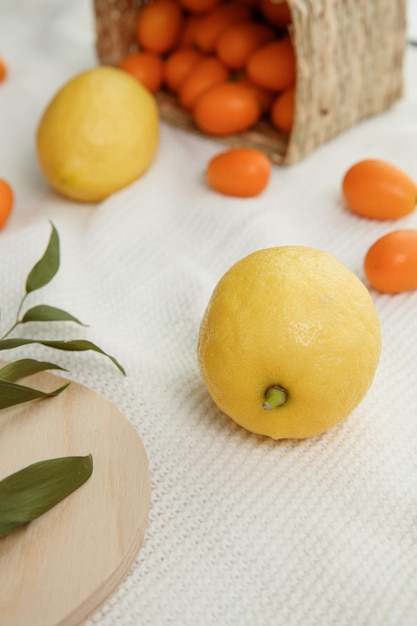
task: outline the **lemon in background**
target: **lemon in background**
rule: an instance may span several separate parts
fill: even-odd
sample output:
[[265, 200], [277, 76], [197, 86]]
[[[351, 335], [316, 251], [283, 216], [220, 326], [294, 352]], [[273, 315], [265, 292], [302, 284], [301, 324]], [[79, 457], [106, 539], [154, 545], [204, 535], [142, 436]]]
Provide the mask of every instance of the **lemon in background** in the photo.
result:
[[159, 133], [159, 122], [157, 105], [154, 96], [130, 75], [116, 68], [99, 66], [73, 77], [54, 96], [41, 117], [36, 136], [37, 152], [40, 166], [49, 184], [60, 194], [74, 200], [86, 202], [97, 202], [131, 183], [144, 174], [154, 159], [158, 145]]
[[359, 278], [334, 257], [325, 251], [303, 246], [284, 246], [259, 250], [240, 260], [228, 270], [215, 287], [201, 323], [198, 342], [198, 359], [202, 377], [213, 400], [223, 412], [247, 430], [276, 439], [310, 437], [324, 432], [348, 416], [364, 397], [373, 380], [380, 357], [381, 339], [379, 318], [369, 292]]

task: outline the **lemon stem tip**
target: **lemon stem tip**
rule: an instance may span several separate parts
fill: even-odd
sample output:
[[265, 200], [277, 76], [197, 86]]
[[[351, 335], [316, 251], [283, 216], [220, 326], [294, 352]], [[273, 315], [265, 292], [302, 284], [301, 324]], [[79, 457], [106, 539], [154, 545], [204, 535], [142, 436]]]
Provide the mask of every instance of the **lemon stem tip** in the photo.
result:
[[286, 402], [288, 397], [288, 393], [285, 389], [278, 385], [271, 385], [266, 389], [265, 394], [265, 400], [263, 404], [263, 409], [269, 410], [283, 406]]

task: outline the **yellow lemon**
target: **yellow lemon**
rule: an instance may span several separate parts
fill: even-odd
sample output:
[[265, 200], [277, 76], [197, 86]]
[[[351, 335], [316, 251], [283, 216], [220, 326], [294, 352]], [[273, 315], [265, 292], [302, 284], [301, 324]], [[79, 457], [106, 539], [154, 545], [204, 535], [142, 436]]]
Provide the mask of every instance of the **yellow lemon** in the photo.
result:
[[154, 96], [128, 73], [115, 68], [99, 66], [73, 77], [54, 96], [41, 117], [36, 136], [38, 158], [42, 170], [50, 185], [59, 193], [73, 200], [95, 202], [126, 186], [141, 176], [153, 161], [158, 146], [159, 128], [158, 110]]
[[228, 270], [215, 287], [201, 323], [197, 353], [202, 377], [213, 400], [223, 412], [247, 430], [277, 439], [288, 438], [305, 438], [322, 433], [346, 418], [361, 401], [372, 383], [380, 357], [381, 341], [379, 318], [369, 292], [359, 278], [328, 252], [304, 246], [285, 246], [259, 250], [240, 260]]

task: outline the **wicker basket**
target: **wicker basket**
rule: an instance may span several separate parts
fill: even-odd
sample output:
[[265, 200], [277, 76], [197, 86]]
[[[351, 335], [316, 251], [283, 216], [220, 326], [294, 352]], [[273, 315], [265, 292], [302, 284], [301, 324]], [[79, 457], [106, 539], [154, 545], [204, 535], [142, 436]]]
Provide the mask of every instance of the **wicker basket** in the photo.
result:
[[[403, 64], [406, 36], [406, 0], [288, 0], [293, 18], [290, 33], [295, 47], [297, 62], [297, 83], [294, 127], [290, 135], [276, 132], [267, 121], [262, 121], [250, 131], [219, 140], [230, 145], [245, 145], [259, 148], [268, 154], [274, 163], [285, 165], [295, 163], [319, 146], [361, 120], [386, 110], [403, 94]], [[139, 0], [93, 0], [96, 25], [96, 46], [99, 63], [114, 66], [128, 53], [138, 49], [135, 34], [136, 19], [143, 3]], [[201, 134], [188, 113], [181, 109], [173, 96], [161, 90], [157, 95], [162, 120], [188, 131]]]

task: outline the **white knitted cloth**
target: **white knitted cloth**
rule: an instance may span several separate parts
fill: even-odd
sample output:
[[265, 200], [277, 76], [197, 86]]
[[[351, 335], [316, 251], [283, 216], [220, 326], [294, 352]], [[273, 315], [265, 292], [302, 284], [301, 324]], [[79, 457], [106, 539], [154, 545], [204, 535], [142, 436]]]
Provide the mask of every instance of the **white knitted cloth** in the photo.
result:
[[[366, 157], [386, 158], [417, 178], [417, 48], [406, 50], [406, 97], [387, 113], [364, 122], [326, 145], [299, 164], [288, 169], [274, 168], [269, 188], [257, 199], [241, 200], [223, 197], [209, 190], [204, 182], [204, 165], [221, 147], [162, 124], [160, 148], [153, 166], [143, 178], [98, 206], [77, 205], [59, 198], [45, 185], [35, 160], [34, 133], [40, 115], [55, 90], [72, 75], [95, 64], [91, 7], [82, 1], [46, 0], [0, 0], [0, 53], [10, 65], [10, 79], [0, 87], [0, 176], [10, 180], [16, 191], [16, 208], [8, 225], [0, 234], [0, 299], [2, 328], [9, 327], [23, 290], [26, 275], [46, 247], [52, 219], [61, 237], [61, 268], [56, 278], [43, 290], [32, 294], [31, 304], [43, 302], [66, 309], [91, 326], [71, 334], [90, 339], [115, 356], [128, 371], [124, 380], [110, 362], [94, 354], [51, 354], [35, 346], [21, 354], [52, 357], [71, 370], [70, 377], [102, 393], [118, 406], [139, 432], [149, 456], [152, 493], [150, 516], [143, 546], [125, 582], [89, 623], [105, 626], [416, 626], [417, 614], [417, 292], [394, 296], [373, 295], [383, 329], [383, 353], [374, 384], [358, 409], [342, 424], [314, 440], [274, 442], [245, 432], [215, 408], [202, 383], [196, 362], [196, 344], [200, 319], [216, 282], [232, 263], [255, 249], [282, 244], [303, 244], [327, 249], [363, 279], [362, 262], [367, 249], [379, 236], [396, 228], [417, 227], [417, 212], [397, 222], [382, 223], [359, 219], [344, 209], [340, 193], [341, 176], [352, 163]], [[71, 336], [66, 325], [57, 324], [44, 335]]]

